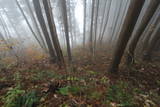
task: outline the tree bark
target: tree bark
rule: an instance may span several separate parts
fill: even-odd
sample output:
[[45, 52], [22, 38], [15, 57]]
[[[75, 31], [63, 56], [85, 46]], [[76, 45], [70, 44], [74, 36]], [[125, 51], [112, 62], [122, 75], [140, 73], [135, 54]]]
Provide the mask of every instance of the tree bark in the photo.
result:
[[38, 0], [33, 0], [34, 7], [35, 9], [36, 15], [41, 27], [43, 33], [46, 40], [46, 41], [48, 48], [50, 56], [50, 59], [52, 63], [55, 63], [56, 61], [56, 55], [54, 49], [52, 45], [52, 43], [50, 39], [49, 34], [47, 30], [47, 29], [44, 18], [43, 19], [42, 9], [41, 11], [40, 1]]
[[159, 13], [160, 9], [160, 3], [157, 9], [149, 23], [146, 28], [143, 34], [144, 36], [143, 42], [144, 41], [143, 43], [142, 52], [148, 47], [148, 44], [151, 37], [151, 35], [153, 32], [157, 24], [160, 20], [160, 11]]
[[84, 19], [83, 32], [83, 47], [85, 47], [85, 42], [86, 36], [85, 38], [86, 34], [86, 2], [88, 1], [84, 0]]
[[[112, 0], [109, 0], [109, 4], [107, 10], [106, 8], [107, 12], [107, 16], [105, 24], [103, 29], [102, 30], [100, 38], [100, 44], [102, 44], [104, 35], [105, 33], [106, 28], [108, 24], [110, 11], [111, 9]], [[104, 12], [104, 14], [105, 14], [105, 13]]]
[[94, 56], [96, 52], [96, 48], [97, 36], [97, 26], [98, 22], [99, 10], [99, 2], [101, 1], [97, 0], [97, 2], [96, 6], [97, 4], [96, 9], [96, 13], [95, 17], [96, 15], [95, 20], [95, 32], [94, 45]]
[[48, 1], [50, 0], [43, 0], [44, 7], [46, 14], [49, 27], [51, 35], [52, 40], [55, 48], [56, 54], [57, 52], [57, 57], [60, 68], [62, 64], [63, 67], [65, 65], [64, 60], [63, 54], [61, 49], [57, 33], [55, 24], [52, 11], [50, 2]]
[[95, 1], [96, 0], [92, 0], [92, 9], [91, 16], [91, 20], [90, 33], [89, 46], [91, 54], [93, 54], [94, 49], [93, 48], [93, 29], [94, 15], [94, 11], [95, 7], [94, 9]]
[[70, 44], [70, 40], [69, 35], [68, 24], [67, 11], [67, 5], [66, 7], [67, 3], [66, 5], [66, 0], [61, 0], [62, 8], [62, 12], [63, 16], [64, 24], [65, 33], [67, 46], [68, 60], [71, 65], [72, 62], [72, 58]]
[[129, 39], [130, 38], [133, 31], [134, 27], [136, 23], [141, 10], [145, 0], [140, 0], [142, 1], [136, 0], [132, 0], [130, 3], [127, 13], [126, 17], [121, 30], [121, 33], [120, 33], [117, 45], [113, 54], [113, 58], [112, 58], [109, 70], [109, 72], [115, 73], [118, 72], [119, 65], [122, 57], [124, 53], [126, 47]]
[[[150, 3], [148, 7], [146, 8], [148, 9], [145, 9], [145, 5], [143, 8], [141, 14], [143, 14], [143, 12], [145, 12], [143, 16], [142, 15], [142, 19], [140, 16], [139, 19], [141, 18], [141, 20], [137, 23], [139, 24], [138, 28], [135, 28], [135, 33], [134, 31], [132, 37], [133, 37], [129, 43], [129, 48], [128, 48], [126, 60], [127, 64], [135, 63], [134, 62], [134, 53], [138, 42], [140, 37], [141, 37], [141, 36], [147, 25], [152, 17], [158, 6], [160, 2], [160, 0], [150, 0]], [[144, 9], [145, 11], [143, 11]]]
[[145, 49], [143, 56], [143, 60], [148, 61], [152, 60], [151, 59], [152, 53], [154, 49], [154, 48], [159, 40], [160, 40], [160, 21], [157, 26], [156, 27], [156, 28], [151, 36], [152, 36], [152, 38], [147, 49], [146, 51]]
[[118, 24], [118, 20], [120, 15], [120, 11], [122, 7], [122, 3], [124, 2], [121, 1], [118, 8], [117, 9], [118, 13], [115, 17], [115, 21], [113, 27], [114, 27], [111, 34], [111, 38], [109, 42], [112, 43], [114, 38], [114, 36], [116, 32], [116, 28]]

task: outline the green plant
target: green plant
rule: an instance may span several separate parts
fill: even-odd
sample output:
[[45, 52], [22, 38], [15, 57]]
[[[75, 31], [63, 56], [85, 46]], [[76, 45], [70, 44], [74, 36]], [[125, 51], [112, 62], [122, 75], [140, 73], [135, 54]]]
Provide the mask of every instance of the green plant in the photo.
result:
[[115, 85], [111, 85], [108, 90], [107, 93], [107, 100], [111, 101], [112, 102], [116, 102], [117, 103], [119, 107], [132, 107], [134, 104], [133, 97], [132, 93], [128, 92], [128, 85], [127, 84], [123, 82], [119, 82], [119, 83]]
[[80, 93], [83, 89], [83, 87], [77, 86], [65, 86], [67, 87], [59, 88], [59, 91], [58, 92], [63, 95], [67, 95], [71, 94], [75, 95]]
[[26, 107], [32, 107], [38, 103], [40, 99], [37, 95], [36, 91], [33, 91], [29, 92], [24, 95], [18, 98], [20, 99], [19, 102], [21, 99], [21, 104], [25, 106]]
[[87, 73], [89, 73], [91, 75], [96, 75], [98, 73], [94, 71], [89, 70], [91, 71], [87, 71]]
[[58, 92], [63, 95], [69, 95], [69, 86], [61, 88], [60, 88]]
[[36, 74], [32, 75], [32, 79], [36, 81], [42, 80], [55, 77], [55, 74], [53, 72], [49, 71], [38, 71], [40, 72], [36, 72], [34, 73]]
[[97, 91], [95, 91], [90, 94], [92, 95], [89, 95], [89, 98], [97, 100], [99, 100], [102, 95], [103, 94]]
[[66, 78], [68, 79], [66, 80], [71, 81], [76, 81], [80, 80], [80, 79], [76, 77], [72, 77], [70, 76]]
[[4, 107], [19, 107], [21, 106], [17, 106], [17, 102], [19, 97], [20, 96], [26, 92], [24, 90], [20, 90], [19, 87], [14, 87], [16, 88], [11, 88], [7, 93], [3, 100], [4, 102]]
[[110, 80], [105, 76], [101, 78], [100, 81], [101, 83], [105, 84]]
[[41, 98], [37, 97], [37, 95], [35, 91], [30, 91], [32, 92], [25, 93], [25, 91], [20, 89], [19, 87], [15, 87], [15, 88], [10, 89], [7, 93], [5, 97], [3, 99], [4, 103], [4, 107], [33, 107], [33, 105], [37, 105], [36, 104], [40, 99]]

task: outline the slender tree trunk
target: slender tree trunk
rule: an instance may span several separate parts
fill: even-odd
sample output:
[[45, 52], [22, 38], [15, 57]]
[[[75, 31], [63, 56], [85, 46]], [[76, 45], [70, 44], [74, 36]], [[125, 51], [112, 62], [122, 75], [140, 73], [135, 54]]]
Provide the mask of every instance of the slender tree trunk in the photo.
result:
[[58, 38], [58, 37], [55, 24], [52, 12], [51, 5], [49, 1], [50, 0], [43, 0], [44, 7], [46, 14], [47, 18], [50, 31], [52, 40], [55, 48], [56, 54], [57, 52], [57, 57], [59, 65], [59, 66], [63, 65], [64, 66], [65, 65], [64, 60], [63, 53], [62, 52]]
[[11, 34], [7, 24], [2, 15], [0, 14], [1, 21], [3, 28], [4, 29], [6, 34], [5, 37], [9, 39], [11, 38]]
[[[122, 15], [119, 26], [118, 27], [119, 30], [116, 32], [115, 37], [113, 37], [113, 39], [112, 43], [116, 43], [118, 36], [120, 33], [122, 26], [123, 23], [125, 18], [128, 7], [128, 4], [131, 2], [128, 0], [126, 2], [125, 8], [124, 6], [124, 11], [121, 11], [124, 13], [121, 13]], [[111, 46], [114, 48], [115, 46], [112, 46], [114, 45], [116, 44], [114, 44]]]
[[119, 65], [122, 57], [124, 53], [126, 47], [129, 39], [130, 38], [136, 23], [141, 10], [143, 6], [145, 0], [140, 0], [142, 1], [136, 0], [132, 0], [130, 3], [129, 10], [128, 8], [127, 15], [123, 24], [120, 35], [119, 36], [118, 42], [114, 52], [113, 55], [113, 57], [110, 65], [109, 72], [115, 73], [118, 72]]
[[124, 2], [121, 1], [118, 8], [117, 7], [117, 12], [118, 12], [116, 16], [115, 17], [115, 21], [113, 27], [114, 27], [112, 31], [111, 36], [110, 43], [113, 42], [114, 36], [115, 32], [116, 34], [116, 29], [118, 22], [119, 17], [120, 15], [120, 11], [122, 7], [122, 3]]
[[43, 50], [44, 48], [46, 52], [47, 48], [44, 40], [38, 25], [35, 17], [30, 4], [29, 1], [30, 0], [24, 0], [28, 7], [28, 9], [30, 13], [32, 20], [32, 21], [34, 24], [38, 34], [42, 43], [43, 47]]
[[18, 1], [19, 0], [15, 0], [16, 3], [24, 18], [30, 30], [37, 41], [41, 48], [43, 48], [43, 46], [36, 35], [31, 26], [25, 14]]
[[99, 10], [99, 0], [97, 0], [97, 5], [96, 3], [97, 7], [96, 9], [96, 13], [95, 17], [96, 15], [95, 20], [95, 32], [94, 45], [94, 55], [96, 52], [96, 48], [97, 36], [97, 26], [98, 22]]
[[144, 41], [143, 39], [144, 43], [143, 41], [142, 53], [148, 46], [148, 44], [151, 37], [151, 35], [153, 32], [157, 24], [160, 20], [160, 11], [159, 13], [160, 9], [160, 3], [157, 9], [149, 23], [146, 28], [143, 34], [144, 36]]
[[135, 33], [134, 31], [132, 36], [133, 38], [131, 40], [131, 42], [129, 42], [129, 47], [127, 52], [127, 56], [126, 58], [127, 64], [135, 63], [134, 62], [134, 52], [135, 50], [140, 37], [141, 37], [141, 36], [147, 25], [152, 17], [158, 6], [160, 2], [160, 0], [150, 0], [150, 3], [146, 10], [145, 9], [146, 7], [144, 6], [141, 13], [141, 15], [144, 9], [145, 11], [145, 12], [141, 19], [141, 21], [137, 23], [140, 23], [138, 27], [139, 28], [135, 28]]
[[36, 15], [41, 27], [43, 33], [46, 40], [46, 41], [48, 48], [50, 56], [50, 59], [52, 63], [55, 63], [56, 61], [56, 55], [54, 49], [52, 45], [52, 43], [50, 39], [49, 34], [47, 30], [47, 29], [44, 18], [43, 19], [42, 9], [41, 11], [40, 1], [38, 0], [33, 0], [34, 7], [35, 9]]
[[94, 11], [95, 7], [94, 9], [95, 1], [96, 0], [92, 0], [92, 10], [91, 14], [92, 12], [91, 19], [91, 23], [90, 30], [91, 28], [90, 33], [90, 38], [89, 45], [91, 54], [93, 54], [94, 49], [93, 48], [93, 29], [94, 15]]
[[71, 44], [73, 45], [71, 45], [73, 49], [74, 42], [73, 35], [73, 31], [72, 18], [71, 7], [70, 0], [68, 1], [69, 5], [69, 10], [68, 8], [69, 12], [68, 18], [70, 19], [69, 22], [69, 29], [71, 40]]
[[103, 13], [102, 19], [100, 27], [99, 39], [98, 39], [100, 42], [102, 29], [104, 22], [105, 14], [105, 10], [108, 10], [106, 9], [107, 5], [107, 0], [105, 1], [105, 5], [102, 13]]
[[143, 56], [143, 60], [150, 61], [151, 59], [152, 53], [157, 43], [160, 39], [160, 21], [157, 26], [156, 27], [156, 28], [151, 36], [153, 36], [153, 37], [150, 42], [148, 47], [146, 51], [145, 49]]
[[0, 12], [0, 22], [3, 28], [5, 34], [7, 37], [7, 31], [5, 27], [5, 26], [2, 15], [1, 14]]
[[85, 47], [85, 42], [86, 36], [85, 38], [86, 34], [86, 2], [88, 1], [84, 0], [84, 18], [83, 31], [83, 47]]
[[112, 2], [112, 0], [109, 0], [109, 4], [107, 10], [107, 16], [105, 24], [101, 34], [100, 42], [102, 45], [104, 35], [105, 33], [106, 28], [108, 24], [110, 11]]
[[70, 65], [72, 62], [72, 58], [70, 44], [70, 40], [69, 35], [68, 24], [67, 11], [67, 5], [66, 7], [67, 3], [66, 5], [66, 0], [61, 0], [62, 8], [63, 18], [64, 22], [64, 26], [66, 39], [67, 47], [68, 58]]

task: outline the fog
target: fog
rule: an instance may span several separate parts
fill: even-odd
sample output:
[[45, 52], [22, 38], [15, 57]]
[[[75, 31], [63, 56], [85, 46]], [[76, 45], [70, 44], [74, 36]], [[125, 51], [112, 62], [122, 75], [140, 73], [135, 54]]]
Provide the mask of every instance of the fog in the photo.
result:
[[159, 107], [160, 103], [160, 0], [0, 0], [0, 106], [5, 107]]
[[[73, 0], [50, 0], [48, 4], [44, 4], [46, 1], [22, 0], [0, 0], [0, 29], [1, 39], [3, 43], [1, 54], [2, 58], [16, 56], [17, 60], [27, 58], [27, 54], [26, 50], [30, 50], [44, 54], [49, 57], [58, 56], [58, 54], [62, 53], [66, 56], [68, 56], [70, 61], [75, 54], [74, 51], [77, 50], [88, 51], [92, 56], [96, 57], [99, 51], [104, 50], [108, 50], [113, 57], [116, 52], [116, 48], [120, 47], [119, 43], [124, 46], [123, 53], [128, 51], [137, 49], [141, 48], [140, 52], [145, 51], [143, 49], [143, 44], [148, 43], [146, 38], [150, 37], [145, 35], [153, 34], [147, 31], [152, 23], [156, 28], [155, 22], [159, 23], [158, 22], [158, 16], [156, 19], [155, 17], [158, 13], [158, 5], [154, 4], [151, 0], [145, 0], [143, 5], [141, 5], [141, 11], [137, 9], [138, 13], [134, 17], [133, 23], [129, 26], [127, 19], [130, 14], [132, 4], [131, 0]], [[124, 40], [120, 38], [125, 38], [120, 36], [126, 31], [127, 32], [125, 28], [128, 24], [128, 33], [126, 33], [126, 43], [124, 45], [120, 43]], [[155, 37], [156, 36], [151, 36], [150, 41]], [[135, 47], [131, 45], [136, 44]], [[150, 21], [151, 19], [156, 21]], [[150, 13], [147, 14], [148, 10]], [[152, 6], [156, 5], [155, 7]]]

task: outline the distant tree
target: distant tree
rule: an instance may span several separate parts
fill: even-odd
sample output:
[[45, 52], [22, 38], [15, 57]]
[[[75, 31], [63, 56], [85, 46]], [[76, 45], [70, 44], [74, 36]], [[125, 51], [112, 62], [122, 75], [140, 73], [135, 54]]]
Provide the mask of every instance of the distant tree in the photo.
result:
[[31, 18], [37, 32], [38, 36], [38, 38], [39, 36], [42, 43], [43, 48], [46, 52], [47, 48], [45, 42], [43, 38], [43, 35], [42, 35], [37, 22], [36, 20], [36, 16], [35, 18], [34, 13], [31, 7], [31, 5], [29, 1], [30, 0], [24, 0], [28, 8]]
[[160, 0], [150, 0], [150, 2], [148, 6], [147, 5], [147, 9], [145, 5], [144, 6], [142, 10], [141, 15], [139, 17], [140, 21], [137, 22], [138, 27], [135, 27], [135, 31], [133, 32], [132, 37], [133, 37], [129, 43], [129, 47], [127, 51], [127, 55], [126, 60], [127, 60], [127, 64], [132, 64], [130, 63], [134, 62], [134, 52], [135, 50], [140, 37], [141, 37], [141, 36], [147, 25], [152, 17], [160, 2]]
[[98, 25], [98, 21], [99, 11], [99, 2], [101, 1], [97, 0], [96, 7], [95, 21], [95, 32], [94, 45], [94, 55], [96, 51], [96, 47], [97, 37], [97, 30], [98, 26], [96, 25]]
[[116, 32], [116, 28], [118, 24], [118, 20], [120, 15], [121, 7], [122, 9], [122, 2], [123, 4], [122, 0], [119, 4], [119, 6], [117, 6], [117, 16], [116, 14], [114, 19], [116, 19], [112, 21], [114, 21], [113, 26], [113, 28], [110, 36], [111, 36], [109, 43], [110, 41], [110, 45], [113, 40], [115, 35], [114, 35]]
[[69, 21], [68, 19], [69, 25], [69, 31], [71, 39], [72, 49], [74, 46], [74, 37], [73, 34], [74, 36], [73, 31], [73, 17], [72, 13], [73, 11], [71, 3], [71, 0], [68, 0], [68, 17]]
[[103, 27], [105, 16], [105, 12], [107, 9], [106, 10], [107, 4], [107, 0], [106, 0], [104, 4], [104, 7], [102, 11], [102, 17], [101, 15], [102, 19], [100, 24], [100, 28], [99, 37], [98, 39], [100, 43], [102, 29]]
[[89, 39], [90, 37], [89, 42], [89, 46], [91, 54], [93, 54], [94, 49], [93, 48], [93, 27], [94, 19], [94, 15], [95, 7], [94, 9], [95, 4], [95, 0], [92, 0], [92, 7], [91, 18], [91, 22], [90, 31], [90, 35]]
[[143, 6], [145, 0], [140, 0], [142, 1], [136, 0], [132, 0], [130, 3], [129, 8], [127, 12], [127, 14], [125, 18], [125, 20], [122, 27], [121, 32], [119, 36], [119, 38], [117, 44], [115, 48], [115, 50], [113, 54], [113, 58], [112, 58], [109, 70], [109, 72], [115, 73], [118, 72], [119, 65], [122, 57], [124, 53], [126, 47], [129, 39], [130, 38], [136, 23], [139, 15]]
[[85, 43], [86, 37], [85, 38], [86, 34], [86, 9], [87, 1], [86, 0], [82, 1], [84, 2], [84, 18], [83, 31], [83, 47], [85, 47]]
[[39, 39], [33, 30], [32, 27], [29, 22], [27, 17], [24, 12], [21, 6], [20, 7], [20, 2], [19, 4], [18, 0], [15, 0], [16, 3], [18, 7], [24, 18], [30, 30], [37, 41], [41, 47], [42, 49], [43, 47], [43, 46]]
[[[100, 42], [102, 45], [104, 35], [105, 33], [106, 28], [108, 24], [110, 11], [111, 9], [112, 0], [109, 0], [108, 8], [106, 9], [107, 11], [106, 15], [107, 13], [106, 18], [106, 19], [104, 27], [103, 26], [100, 38]], [[104, 12], [104, 14], [105, 14], [105, 13]]]

